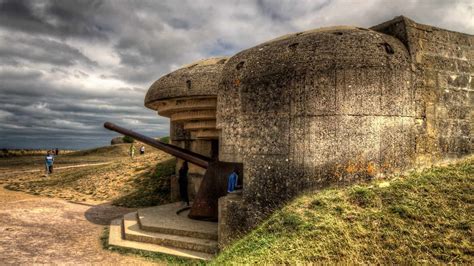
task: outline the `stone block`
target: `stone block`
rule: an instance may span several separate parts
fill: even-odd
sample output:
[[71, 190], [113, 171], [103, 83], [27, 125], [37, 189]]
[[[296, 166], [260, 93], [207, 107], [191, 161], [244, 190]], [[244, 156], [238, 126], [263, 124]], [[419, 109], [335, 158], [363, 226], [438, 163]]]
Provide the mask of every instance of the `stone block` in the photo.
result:
[[428, 69], [422, 69], [420, 72], [419, 78], [422, 80], [421, 86], [426, 87], [438, 87], [438, 75], [439, 71], [438, 70]]
[[450, 74], [440, 73], [440, 87], [443, 88], [468, 88], [470, 84], [470, 75], [468, 74]]
[[459, 64], [461, 65], [465, 64], [465, 61], [461, 60], [453, 59], [440, 56], [436, 55], [424, 54], [422, 56], [421, 64], [420, 62], [422, 68], [441, 70], [453, 72], [457, 72], [458, 71], [458, 62], [460, 62]]
[[449, 43], [452, 44], [460, 46], [465, 46], [462, 48], [468, 47], [472, 47], [474, 40], [474, 36], [462, 33], [454, 32], [448, 32], [449, 36]]
[[427, 54], [436, 55], [449, 58], [454, 58], [461, 59], [466, 58], [468, 49], [463, 46], [451, 43], [441, 43], [430, 41], [431, 40], [420, 39], [418, 43], [423, 52]]
[[408, 32], [409, 38], [416, 39], [424, 39], [432, 42], [441, 43], [450, 43], [450, 36], [449, 32], [441, 29], [426, 25], [418, 24], [416, 24], [416, 26], [409, 27], [409, 31]]
[[247, 219], [246, 215], [247, 211], [245, 206], [243, 205], [242, 196], [238, 194], [228, 194], [227, 196], [219, 198], [218, 202], [218, 206], [219, 211], [218, 218], [219, 221], [218, 226], [218, 245], [221, 250], [232, 242], [237, 239], [249, 230], [247, 223]]

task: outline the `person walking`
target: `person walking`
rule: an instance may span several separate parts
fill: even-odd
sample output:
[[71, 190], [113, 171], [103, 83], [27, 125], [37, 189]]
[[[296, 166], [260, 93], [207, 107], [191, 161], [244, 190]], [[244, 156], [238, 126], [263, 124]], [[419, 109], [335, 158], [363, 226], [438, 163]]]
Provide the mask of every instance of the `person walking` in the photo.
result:
[[48, 151], [46, 156], [45, 159], [46, 176], [48, 176], [48, 174], [52, 174], [53, 173], [53, 169], [54, 157], [52, 154], [53, 153], [52, 151]]
[[183, 201], [183, 205], [189, 206], [188, 187], [188, 169], [189, 171], [188, 163], [186, 160], [181, 167], [179, 171], [179, 177], [178, 181], [179, 185], [181, 200]]
[[145, 147], [143, 144], [140, 148], [140, 153], [142, 156], [145, 152]]
[[131, 143], [130, 150], [130, 156], [133, 161], [134, 157], [135, 151], [136, 150], [134, 145], [132, 144], [134, 143]]

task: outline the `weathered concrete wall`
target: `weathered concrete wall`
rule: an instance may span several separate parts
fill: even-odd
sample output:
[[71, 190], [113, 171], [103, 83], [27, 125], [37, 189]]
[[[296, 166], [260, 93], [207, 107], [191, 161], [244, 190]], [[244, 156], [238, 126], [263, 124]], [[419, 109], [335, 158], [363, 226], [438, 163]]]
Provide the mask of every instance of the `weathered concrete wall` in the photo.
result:
[[219, 248], [221, 249], [228, 245], [234, 240], [239, 237], [248, 230], [246, 223], [246, 218], [247, 212], [246, 207], [243, 203], [241, 194], [230, 194], [226, 196], [219, 198], [218, 207], [219, 214], [218, 215], [218, 240]]
[[325, 186], [331, 183], [348, 182], [402, 169], [410, 165], [414, 159], [414, 133], [415, 117], [413, 79], [410, 68], [410, 57], [404, 45], [394, 37], [364, 29], [344, 27], [327, 29], [295, 34], [262, 44], [233, 56], [226, 65], [223, 72], [223, 78], [218, 96], [218, 127], [222, 129], [220, 160], [241, 160], [244, 164], [244, 204], [251, 205], [248, 222], [252, 224], [257, 223], [262, 214], [307, 188]]
[[473, 103], [474, 83], [473, 79], [474, 73], [474, 36], [442, 29], [417, 23], [405, 17], [397, 17], [395, 19], [373, 27], [373, 29], [399, 38], [407, 47], [410, 53], [413, 70], [416, 78], [416, 101], [417, 117], [422, 118], [422, 123], [418, 125], [418, 131], [416, 145], [417, 162], [421, 165], [431, 164], [441, 159], [457, 157], [473, 152], [474, 146], [474, 125], [473, 120], [474, 112]]
[[473, 36], [443, 30], [418, 24], [405, 18], [399, 18], [369, 30], [349, 27], [324, 29], [288, 35], [241, 52], [231, 58], [225, 66], [218, 94], [217, 126], [221, 131], [219, 158], [224, 161], [244, 162], [244, 190], [240, 200], [234, 196], [221, 198], [219, 204], [223, 209], [220, 220], [235, 226], [222, 225], [219, 232], [220, 246], [225, 245], [240, 230], [252, 227], [280, 204], [307, 189], [368, 179], [409, 168], [416, 165], [425, 165], [444, 158], [461, 156], [473, 151], [473, 81]]

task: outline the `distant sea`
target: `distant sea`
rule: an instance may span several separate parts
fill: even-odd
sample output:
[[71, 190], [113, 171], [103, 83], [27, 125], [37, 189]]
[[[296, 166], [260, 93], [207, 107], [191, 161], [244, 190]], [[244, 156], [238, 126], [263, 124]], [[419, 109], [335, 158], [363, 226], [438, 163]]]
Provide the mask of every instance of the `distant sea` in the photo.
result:
[[81, 150], [110, 145], [111, 137], [103, 138], [79, 139], [42, 139], [20, 138], [12, 138], [14, 137], [5, 138], [1, 137], [0, 140], [0, 149], [17, 149], [40, 150], [45, 150], [58, 148], [64, 150]]

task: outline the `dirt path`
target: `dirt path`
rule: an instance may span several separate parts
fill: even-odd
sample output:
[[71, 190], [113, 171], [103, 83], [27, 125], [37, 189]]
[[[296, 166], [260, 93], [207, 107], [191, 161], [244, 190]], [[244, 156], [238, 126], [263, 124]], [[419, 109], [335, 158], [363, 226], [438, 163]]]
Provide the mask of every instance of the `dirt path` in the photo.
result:
[[139, 257], [127, 256], [103, 250], [99, 239], [104, 226], [112, 219], [132, 210], [108, 205], [92, 205], [71, 203], [63, 200], [39, 197], [19, 192], [9, 191], [0, 186], [0, 264], [97, 264], [146, 265], [151, 263]]
[[[93, 163], [85, 164], [73, 165], [69, 166], [55, 167], [54, 170], [68, 169], [72, 168], [76, 168], [92, 166], [97, 166], [109, 164], [114, 163], [112, 162], [104, 162], [102, 163]], [[14, 174], [28, 173], [41, 172], [45, 170], [35, 169], [34, 170], [30, 170], [14, 171], [6, 171], [2, 173], [0, 173], [0, 178], [3, 176], [8, 176]]]

